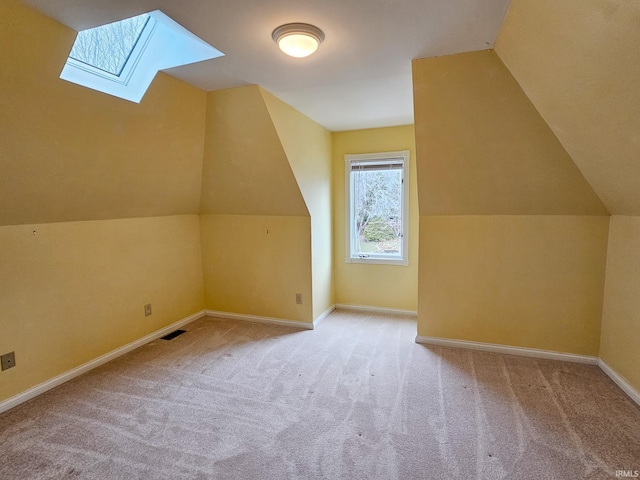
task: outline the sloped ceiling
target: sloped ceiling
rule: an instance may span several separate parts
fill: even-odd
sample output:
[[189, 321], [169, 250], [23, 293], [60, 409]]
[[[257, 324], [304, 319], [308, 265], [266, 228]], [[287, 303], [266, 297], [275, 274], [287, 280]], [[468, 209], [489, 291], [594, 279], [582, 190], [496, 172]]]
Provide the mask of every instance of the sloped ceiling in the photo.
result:
[[310, 215], [258, 85], [216, 91], [208, 93], [205, 149], [202, 181], [201, 214], [301, 216]]
[[547, 125], [494, 51], [488, 50], [413, 61], [415, 123], [420, 215], [608, 215], [607, 210]]
[[640, 2], [633, 0], [513, 0], [498, 37], [495, 50], [612, 214], [640, 215]]
[[327, 130], [264, 89], [259, 88], [293, 172], [308, 209], [312, 216], [316, 213], [324, 216], [330, 211], [331, 201], [331, 186], [329, 181], [331, 177], [331, 133]]
[[[206, 91], [258, 84], [331, 131], [412, 124], [410, 59], [414, 58], [449, 54], [492, 47], [510, 0], [272, 0], [22, 0], [28, 4], [76, 31], [111, 22], [158, 8], [196, 35], [225, 53], [225, 57], [168, 70], [169, 74]], [[325, 32], [326, 38], [317, 53], [305, 59], [293, 59], [280, 52], [270, 36], [277, 26], [290, 22], [305, 22], [315, 24]]]
[[158, 75], [141, 103], [134, 104], [58, 79], [67, 51], [73, 43], [75, 32], [16, 1], [2, 0], [0, 8], [0, 225], [9, 225], [156, 216], [198, 213], [204, 137], [206, 93], [163, 74]]

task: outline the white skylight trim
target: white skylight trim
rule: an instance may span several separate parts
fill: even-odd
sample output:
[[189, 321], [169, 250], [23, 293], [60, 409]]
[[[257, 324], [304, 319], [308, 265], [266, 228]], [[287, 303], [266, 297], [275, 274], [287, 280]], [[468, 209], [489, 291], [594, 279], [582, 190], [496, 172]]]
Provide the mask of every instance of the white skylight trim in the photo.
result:
[[[157, 10], [149, 13], [144, 27], [135, 41], [128, 39], [119, 46], [126, 53], [127, 46], [131, 49], [119, 70], [113, 66], [117, 60], [108, 65], [108, 61], [92, 61], [89, 54], [82, 59], [91, 61], [95, 65], [69, 56], [59, 78], [96, 90], [134, 102], [139, 103], [158, 71], [179, 66], [220, 57], [224, 54], [194, 35], [160, 11]], [[136, 19], [140, 20], [137, 16], [123, 21], [124, 22]], [[77, 43], [84, 32], [80, 32], [76, 41]]]

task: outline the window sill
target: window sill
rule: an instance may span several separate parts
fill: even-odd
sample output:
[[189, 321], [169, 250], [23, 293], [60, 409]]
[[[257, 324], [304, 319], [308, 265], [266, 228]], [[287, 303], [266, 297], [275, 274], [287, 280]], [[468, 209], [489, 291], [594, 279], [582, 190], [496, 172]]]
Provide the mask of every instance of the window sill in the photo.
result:
[[346, 263], [359, 264], [372, 264], [379, 265], [402, 266], [408, 266], [409, 264], [408, 259], [404, 258], [405, 259], [389, 259], [377, 257], [368, 257], [364, 258], [356, 257], [346, 257], [345, 260]]

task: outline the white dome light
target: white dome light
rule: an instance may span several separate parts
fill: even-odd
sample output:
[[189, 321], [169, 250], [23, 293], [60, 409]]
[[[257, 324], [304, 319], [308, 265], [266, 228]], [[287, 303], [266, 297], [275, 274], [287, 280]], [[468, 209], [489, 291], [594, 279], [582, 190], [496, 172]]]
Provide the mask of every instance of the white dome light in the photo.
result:
[[284, 53], [292, 57], [301, 58], [308, 56], [315, 52], [325, 37], [323, 32], [318, 28], [312, 25], [301, 23], [289, 23], [281, 26], [275, 29], [272, 34], [273, 39]]

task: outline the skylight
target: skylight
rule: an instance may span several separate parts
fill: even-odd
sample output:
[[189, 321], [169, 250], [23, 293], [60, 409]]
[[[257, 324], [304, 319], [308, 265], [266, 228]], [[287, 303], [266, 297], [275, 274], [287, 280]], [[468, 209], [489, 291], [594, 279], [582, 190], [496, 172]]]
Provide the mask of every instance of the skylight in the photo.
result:
[[222, 53], [181, 26], [157, 9], [151, 12], [79, 32], [60, 77], [65, 80], [137, 103], [141, 100], [157, 72], [161, 70], [215, 58], [224, 55]]
[[148, 13], [79, 32], [69, 56], [71, 58], [118, 76], [120, 75], [142, 32], [149, 19]]

